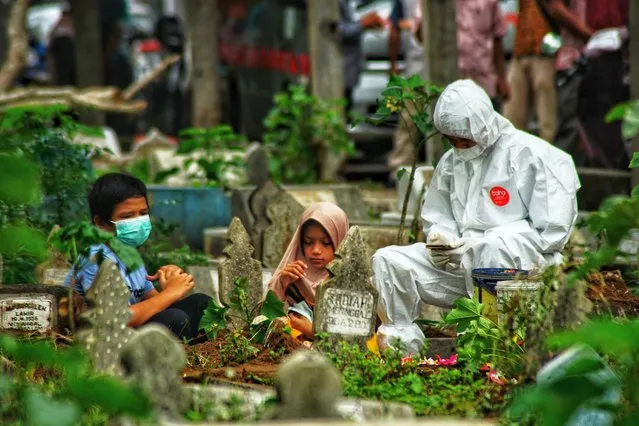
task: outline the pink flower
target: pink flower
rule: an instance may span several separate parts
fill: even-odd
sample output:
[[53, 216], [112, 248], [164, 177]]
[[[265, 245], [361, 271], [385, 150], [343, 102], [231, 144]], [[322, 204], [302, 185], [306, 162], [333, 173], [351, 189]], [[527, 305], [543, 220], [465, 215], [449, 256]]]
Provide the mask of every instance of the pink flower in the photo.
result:
[[506, 384], [506, 380], [504, 376], [500, 373], [494, 370], [492, 370], [487, 374], [489, 379], [493, 382], [499, 385], [504, 385]]
[[453, 366], [457, 364], [457, 356], [458, 355], [454, 354], [448, 358], [446, 358], [442, 359], [439, 355], [436, 355], [437, 361], [437, 365], [444, 366]]

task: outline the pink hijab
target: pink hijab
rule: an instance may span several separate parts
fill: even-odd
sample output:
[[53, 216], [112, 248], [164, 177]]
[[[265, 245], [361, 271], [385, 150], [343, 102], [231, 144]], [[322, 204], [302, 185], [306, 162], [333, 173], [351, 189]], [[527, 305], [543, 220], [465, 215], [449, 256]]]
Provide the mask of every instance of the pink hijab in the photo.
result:
[[[281, 300], [285, 300], [285, 289], [280, 282], [281, 271], [288, 264], [297, 260], [302, 260], [306, 262], [301, 243], [303, 225], [310, 220], [314, 220], [322, 225], [332, 240], [335, 250], [339, 246], [349, 230], [349, 222], [346, 213], [335, 204], [327, 202], [321, 202], [310, 205], [303, 213], [296, 231], [285, 253], [268, 286]], [[328, 276], [328, 271], [324, 269], [316, 269], [309, 263], [306, 275], [290, 285], [295, 285], [306, 301], [314, 303], [316, 287]]]

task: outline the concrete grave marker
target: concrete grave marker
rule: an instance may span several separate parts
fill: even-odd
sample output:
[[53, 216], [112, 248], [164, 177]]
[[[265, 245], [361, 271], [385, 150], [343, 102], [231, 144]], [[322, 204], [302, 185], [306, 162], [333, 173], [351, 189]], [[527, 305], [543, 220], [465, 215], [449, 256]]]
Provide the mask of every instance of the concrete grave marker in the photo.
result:
[[122, 371], [119, 362], [119, 355], [122, 349], [129, 341], [133, 334], [133, 329], [127, 326], [132, 314], [129, 309], [130, 292], [123, 280], [117, 265], [110, 261], [105, 259], [102, 263], [93, 284], [85, 296], [90, 308], [81, 316], [90, 323], [87, 328], [78, 332], [78, 339], [85, 348], [93, 362], [94, 368], [99, 372], [116, 375], [120, 375]]
[[159, 325], [149, 324], [136, 331], [129, 341], [123, 348], [120, 354], [120, 361], [125, 377], [142, 388], [149, 395], [158, 411], [172, 418], [182, 418], [185, 406], [184, 390], [181, 378], [181, 372], [186, 363], [186, 355], [183, 348], [167, 329]]
[[[378, 249], [393, 245], [397, 245], [397, 238], [399, 227], [394, 225], [387, 225], [376, 223], [362, 223], [355, 222], [352, 226], [359, 226], [363, 241], [367, 251], [369, 261], [371, 261], [373, 255]], [[407, 223], [405, 229], [402, 240], [400, 245], [405, 245], [409, 243], [408, 231], [410, 231], [410, 223]]]
[[269, 204], [267, 210], [267, 215], [270, 225], [264, 230], [262, 240], [262, 261], [265, 266], [269, 268], [276, 268], [279, 264], [297, 228], [300, 218], [304, 211], [304, 207], [286, 192], [281, 192], [272, 199]]
[[248, 307], [251, 311], [260, 303], [263, 297], [262, 272], [261, 263], [252, 257], [254, 250], [249, 236], [238, 217], [233, 219], [229, 228], [228, 236], [231, 243], [224, 251], [227, 259], [218, 267], [220, 292], [220, 300], [228, 307], [230, 303], [229, 297], [235, 286], [235, 280], [241, 277], [248, 279]]
[[261, 143], [253, 142], [246, 148], [246, 167], [248, 180], [250, 184], [258, 186], [271, 179], [271, 174], [269, 164], [269, 159], [267, 154]]
[[[70, 327], [68, 309], [69, 287], [55, 285], [13, 285], [0, 287], [0, 329], [18, 331], [47, 333], [51, 331], [63, 331]], [[83, 306], [80, 296], [74, 297], [74, 313], [79, 313]]]
[[263, 261], [263, 236], [264, 232], [270, 225], [270, 221], [268, 215], [268, 208], [271, 202], [277, 195], [282, 193], [283, 191], [275, 185], [272, 181], [268, 180], [250, 195], [248, 202], [253, 220], [253, 224], [250, 230], [251, 241], [255, 250], [254, 255], [255, 258]]
[[316, 335], [320, 333], [329, 333], [329, 342], [334, 342], [345, 339], [358, 344], [363, 348], [374, 332], [376, 321], [376, 313], [378, 294], [370, 282], [371, 274], [370, 261], [359, 227], [354, 226], [350, 230], [336, 252], [336, 258], [328, 267], [331, 277], [319, 286], [317, 292], [317, 300], [314, 310], [314, 321], [313, 328]]
[[0, 328], [7, 330], [32, 331], [44, 333], [49, 331], [55, 328], [56, 314], [56, 301], [54, 296], [49, 294], [34, 294], [25, 296], [15, 295], [9, 298], [0, 299]]

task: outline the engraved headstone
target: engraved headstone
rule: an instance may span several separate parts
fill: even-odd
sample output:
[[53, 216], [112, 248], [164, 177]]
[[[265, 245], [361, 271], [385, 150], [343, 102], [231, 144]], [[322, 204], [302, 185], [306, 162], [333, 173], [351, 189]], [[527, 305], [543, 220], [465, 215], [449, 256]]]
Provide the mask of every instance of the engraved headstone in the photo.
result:
[[[54, 285], [12, 285], [0, 287], [0, 329], [17, 331], [46, 333], [50, 331], [63, 332], [69, 327], [69, 317], [68, 306], [69, 287]], [[80, 301], [74, 299], [74, 307], [76, 311], [82, 308]]]
[[267, 208], [267, 214], [270, 225], [264, 230], [262, 240], [262, 261], [265, 266], [271, 268], [276, 268], [281, 260], [297, 228], [300, 218], [304, 211], [304, 207], [286, 192], [282, 192], [272, 199]]
[[233, 218], [229, 229], [228, 236], [231, 243], [224, 251], [227, 259], [218, 267], [220, 291], [220, 299], [224, 305], [229, 306], [230, 302], [230, 295], [234, 288], [236, 279], [243, 277], [248, 280], [248, 308], [252, 311], [258, 306], [263, 297], [262, 272], [261, 263], [252, 257], [253, 251], [249, 235], [238, 218]]
[[94, 282], [85, 297], [90, 308], [81, 316], [88, 322], [87, 328], [82, 330], [78, 333], [78, 339], [84, 347], [92, 360], [94, 368], [99, 372], [116, 375], [120, 375], [122, 371], [119, 361], [119, 355], [122, 349], [129, 341], [133, 334], [133, 329], [127, 326], [132, 314], [129, 309], [130, 292], [123, 280], [117, 265], [106, 259], [102, 263]]
[[4, 330], [13, 330], [45, 333], [55, 328], [57, 314], [55, 316], [56, 302], [54, 296], [47, 294], [22, 296], [16, 295], [9, 298], [0, 299], [0, 327]]
[[264, 232], [270, 225], [270, 221], [268, 215], [268, 208], [272, 200], [283, 191], [275, 185], [272, 181], [269, 180], [264, 183], [250, 195], [248, 202], [253, 220], [253, 224], [250, 229], [250, 233], [252, 244], [255, 250], [254, 257], [263, 262], [263, 236]]
[[378, 298], [378, 293], [371, 283], [371, 274], [370, 262], [359, 227], [354, 226], [349, 231], [336, 252], [336, 259], [327, 266], [331, 277], [318, 287], [314, 312], [314, 321], [313, 328], [315, 335], [322, 333], [329, 333], [328, 340], [333, 344], [340, 340], [347, 340], [359, 344], [362, 348], [366, 348], [366, 343], [374, 333], [376, 321], [376, 310]]
[[186, 355], [184, 349], [167, 329], [159, 325], [149, 324], [136, 331], [129, 341], [123, 348], [120, 354], [120, 362], [126, 378], [141, 387], [150, 397], [158, 412], [172, 418], [180, 418], [183, 414], [185, 406], [184, 390], [181, 378], [181, 372], [186, 363]]

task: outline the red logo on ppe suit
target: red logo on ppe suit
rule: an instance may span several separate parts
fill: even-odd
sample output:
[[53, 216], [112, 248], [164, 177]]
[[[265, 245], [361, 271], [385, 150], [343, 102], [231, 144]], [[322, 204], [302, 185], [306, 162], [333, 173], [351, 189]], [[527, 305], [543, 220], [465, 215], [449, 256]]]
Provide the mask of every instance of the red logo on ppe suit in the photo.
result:
[[493, 203], [497, 206], [504, 206], [508, 204], [510, 200], [510, 196], [508, 192], [505, 188], [499, 186], [495, 186], [490, 191], [490, 197]]

